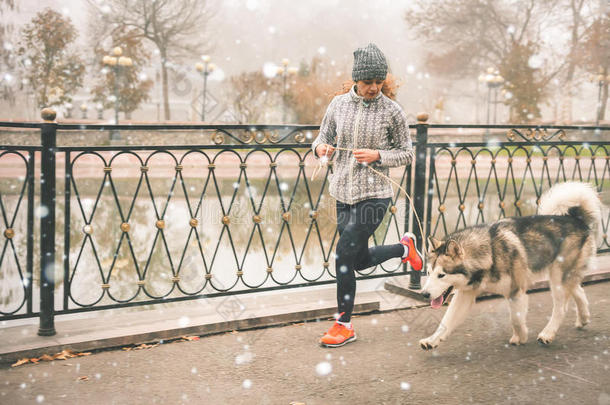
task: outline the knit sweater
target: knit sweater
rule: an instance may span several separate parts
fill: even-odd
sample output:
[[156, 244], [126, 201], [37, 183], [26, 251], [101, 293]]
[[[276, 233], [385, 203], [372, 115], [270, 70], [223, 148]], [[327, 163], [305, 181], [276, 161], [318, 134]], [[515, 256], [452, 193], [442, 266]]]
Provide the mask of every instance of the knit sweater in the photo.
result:
[[358, 163], [350, 150], [364, 148], [379, 151], [380, 160], [372, 163], [371, 167], [387, 176], [391, 167], [403, 166], [411, 163], [414, 156], [406, 115], [398, 104], [381, 93], [374, 99], [365, 101], [363, 97], [357, 95], [355, 85], [348, 93], [334, 97], [327, 109], [321, 124], [319, 134], [312, 144], [312, 149], [316, 158], [315, 149], [320, 144], [329, 144], [349, 150], [337, 150], [330, 178], [329, 192], [336, 200], [348, 204], [354, 204], [365, 199], [393, 197], [393, 192], [390, 182], [367, 168], [365, 164]]

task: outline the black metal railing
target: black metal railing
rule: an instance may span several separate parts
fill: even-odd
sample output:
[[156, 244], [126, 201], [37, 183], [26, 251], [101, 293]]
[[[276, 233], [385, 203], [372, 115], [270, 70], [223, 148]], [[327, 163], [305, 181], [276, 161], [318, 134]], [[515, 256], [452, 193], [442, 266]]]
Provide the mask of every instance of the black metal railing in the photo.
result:
[[[318, 126], [117, 125], [119, 126], [58, 124], [48, 110], [45, 123], [0, 123], [0, 127], [40, 129], [41, 146], [0, 146], [0, 168], [4, 186], [0, 188], [0, 205], [5, 237], [0, 260], [2, 280], [0, 320], [40, 316], [39, 335], [54, 335], [54, 315], [334, 283], [333, 247], [337, 240], [334, 206], [326, 191], [331, 165], [315, 179], [310, 178], [317, 164], [309, 148]], [[396, 189], [389, 211], [374, 237], [374, 244], [395, 243], [406, 229], [415, 232], [420, 247], [426, 235], [442, 236], [460, 228], [509, 216], [534, 214], [541, 194], [556, 182], [574, 179], [593, 183], [607, 201], [610, 179], [608, 127], [546, 126], [484, 126], [428, 125], [423, 114], [416, 125], [416, 160], [411, 167], [392, 169], [391, 177], [413, 194], [413, 205]], [[197, 144], [144, 145], [74, 146], [71, 136], [79, 134], [87, 137], [118, 130], [124, 134], [140, 132], [144, 138], [167, 131], [188, 131], [198, 137]], [[410, 288], [419, 289], [421, 273], [411, 272], [397, 260], [359, 272], [359, 280], [410, 274]], [[606, 213], [603, 220], [603, 240], [597, 251], [610, 252], [607, 235], [610, 219]], [[476, 139], [469, 142], [451, 142], [457, 134]], [[65, 144], [56, 145], [58, 134], [65, 135]], [[40, 177], [40, 191], [35, 190], [35, 177]], [[422, 221], [423, 235], [412, 212]], [[33, 255], [36, 241], [40, 243], [39, 254]], [[40, 218], [40, 226], [34, 228], [34, 217]], [[61, 301], [53, 298], [56, 291], [62, 294]], [[64, 196], [59, 199], [55, 183]], [[39, 299], [32, 292], [38, 285]], [[34, 170], [39, 159], [40, 171]]]

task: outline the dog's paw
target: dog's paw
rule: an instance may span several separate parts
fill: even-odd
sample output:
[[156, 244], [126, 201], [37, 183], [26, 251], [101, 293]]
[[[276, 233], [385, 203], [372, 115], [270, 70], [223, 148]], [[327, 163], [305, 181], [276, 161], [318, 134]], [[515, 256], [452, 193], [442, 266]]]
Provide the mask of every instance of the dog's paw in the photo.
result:
[[581, 329], [585, 327], [590, 321], [590, 316], [586, 316], [588, 317], [581, 317], [583, 318], [578, 317], [575, 323], [575, 327], [579, 329]]
[[521, 342], [519, 335], [515, 334], [513, 334], [509, 341], [509, 344], [512, 345], [519, 345], [526, 342]]
[[437, 347], [439, 343], [439, 340], [435, 338], [430, 337], [428, 338], [422, 339], [419, 341], [420, 347], [424, 350], [429, 350], [433, 349]]
[[541, 344], [545, 345], [549, 345], [553, 340], [554, 339], [554, 335], [549, 334], [543, 331], [541, 332], [540, 332], [537, 338], [537, 341]]
[[509, 341], [509, 344], [514, 345], [519, 345], [524, 344], [527, 342], [528, 336], [528, 329], [527, 327], [523, 327], [519, 330], [513, 331], [513, 334]]

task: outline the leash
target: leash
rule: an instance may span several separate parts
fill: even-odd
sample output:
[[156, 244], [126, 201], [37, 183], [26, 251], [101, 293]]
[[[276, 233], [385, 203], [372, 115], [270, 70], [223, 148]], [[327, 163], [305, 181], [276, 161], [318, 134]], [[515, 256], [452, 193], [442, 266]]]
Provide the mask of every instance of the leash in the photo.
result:
[[[401, 191], [402, 191], [409, 201], [410, 205], [410, 209], [414, 216], [417, 222], [418, 227], [420, 231], [420, 235], [424, 236], [423, 228], [419, 217], [417, 213], [414, 209], [413, 203], [407, 191], [398, 183], [389, 177], [375, 169], [367, 164], [364, 166], [397, 187]], [[328, 155], [328, 148], [326, 148], [325, 155], [319, 158], [318, 164], [311, 176], [311, 181], [313, 182], [318, 173], [323, 167], [328, 165], [329, 158]], [[340, 150], [352, 152], [354, 151], [352, 149], [339, 147], [335, 147], [335, 150]], [[422, 240], [422, 250], [426, 253], [425, 241]]]

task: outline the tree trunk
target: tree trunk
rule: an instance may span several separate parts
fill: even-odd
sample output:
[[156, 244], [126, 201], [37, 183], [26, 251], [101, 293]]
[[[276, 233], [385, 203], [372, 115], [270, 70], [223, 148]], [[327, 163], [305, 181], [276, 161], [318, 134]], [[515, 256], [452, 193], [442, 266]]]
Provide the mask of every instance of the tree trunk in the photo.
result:
[[570, 52], [568, 56], [568, 63], [567, 72], [562, 92], [561, 121], [565, 123], [572, 123], [573, 102], [572, 104], [574, 94], [573, 81], [577, 62], [576, 53], [579, 46], [579, 32], [581, 20], [581, 11], [584, 3], [582, 0], [579, 4], [574, 0], [570, 3], [572, 14], [571, 41]]
[[162, 86], [163, 98], [164, 112], [165, 120], [167, 121], [171, 120], [170, 115], [169, 97], [168, 90], [168, 75], [167, 68], [165, 64], [165, 58], [162, 54], [161, 70], [162, 76]]
[[600, 122], [604, 120], [605, 120], [605, 111], [607, 106], [608, 96], [609, 87], [608, 86], [608, 82], [605, 82], [602, 89], [601, 106], [600, 104], [599, 120]]

